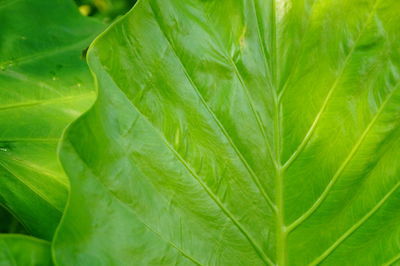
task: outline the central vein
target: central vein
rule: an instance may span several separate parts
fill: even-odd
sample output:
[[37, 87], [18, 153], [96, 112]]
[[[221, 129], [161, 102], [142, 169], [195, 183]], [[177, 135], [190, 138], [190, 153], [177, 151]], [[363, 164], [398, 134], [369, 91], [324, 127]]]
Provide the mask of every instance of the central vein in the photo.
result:
[[284, 184], [284, 168], [281, 162], [282, 133], [282, 105], [280, 99], [275, 95], [275, 106], [274, 129], [274, 141], [275, 161], [276, 169], [275, 167], [276, 189], [276, 198], [275, 200], [277, 209], [276, 226], [276, 241], [277, 239], [276, 249], [277, 265], [282, 266], [286, 265], [286, 240], [287, 232], [286, 227], [284, 223], [284, 200], [283, 196]]
[[284, 169], [281, 162], [282, 132], [282, 105], [280, 99], [278, 96], [278, 76], [279, 76], [277, 64], [278, 64], [277, 55], [277, 31], [276, 0], [271, 2], [271, 44], [272, 58], [271, 62], [272, 78], [272, 83], [274, 87], [275, 94], [274, 95], [274, 108], [275, 112], [274, 117], [274, 150], [276, 170], [275, 172], [276, 182], [276, 199], [275, 199], [277, 208], [276, 227], [276, 261], [279, 266], [283, 266], [286, 265], [286, 236], [287, 234], [284, 222], [284, 210], [283, 191], [284, 187], [283, 183]]
[[284, 184], [283, 186], [284, 169], [281, 163], [281, 121], [281, 105], [279, 101], [276, 101], [275, 106], [274, 138], [275, 147], [276, 173], [275, 172], [276, 180], [276, 203], [277, 207], [276, 232], [277, 243], [276, 247], [277, 255], [277, 264], [280, 266], [286, 265], [286, 237], [287, 233], [286, 231], [286, 227], [284, 223], [284, 209], [283, 190]]

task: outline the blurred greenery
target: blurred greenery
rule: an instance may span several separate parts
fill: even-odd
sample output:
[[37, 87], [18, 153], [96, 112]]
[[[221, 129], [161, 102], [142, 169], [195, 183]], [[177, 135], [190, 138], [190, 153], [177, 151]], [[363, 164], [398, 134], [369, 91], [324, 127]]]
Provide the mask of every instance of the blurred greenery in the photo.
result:
[[104, 22], [110, 22], [119, 16], [124, 14], [131, 9], [134, 4], [135, 4], [136, 0], [75, 0], [78, 6], [81, 13], [86, 16], [90, 16], [98, 18]]
[[8, 212], [5, 208], [0, 205], [0, 233], [18, 233], [27, 234], [27, 233], [23, 226], [19, 223], [17, 219], [14, 218], [12, 214]]

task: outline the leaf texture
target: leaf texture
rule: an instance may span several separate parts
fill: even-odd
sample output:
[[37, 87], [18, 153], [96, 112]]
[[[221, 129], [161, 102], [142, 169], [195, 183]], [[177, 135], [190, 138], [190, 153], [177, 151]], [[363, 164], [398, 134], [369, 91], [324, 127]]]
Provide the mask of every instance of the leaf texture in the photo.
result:
[[53, 265], [51, 259], [50, 247], [50, 243], [46, 241], [40, 240], [35, 238], [22, 235], [10, 234], [0, 234], [0, 265], [9, 266], [34, 266], [38, 265], [42, 266]]
[[81, 52], [104, 27], [102, 24], [80, 16], [73, 1], [57, 0], [34, 1], [30, 0], [18, 0], [16, 1], [1, 1], [0, 6], [0, 95], [0, 202], [13, 212], [32, 234], [40, 237], [51, 239], [63, 211], [68, 191], [68, 181], [58, 161], [57, 154], [58, 142], [65, 127], [90, 106], [95, 97], [93, 81]]
[[125, 263], [136, 265], [382, 265], [396, 263], [400, 252], [400, 193], [400, 98], [399, 1], [393, 0], [322, 0], [316, 1], [274, 0], [141, 0], [131, 11], [97, 39], [89, 52], [89, 63], [99, 86], [98, 98], [93, 108], [70, 127], [66, 134], [60, 154], [63, 165], [71, 180], [72, 191], [69, 204], [53, 245], [56, 260], [59, 265], [120, 265]]

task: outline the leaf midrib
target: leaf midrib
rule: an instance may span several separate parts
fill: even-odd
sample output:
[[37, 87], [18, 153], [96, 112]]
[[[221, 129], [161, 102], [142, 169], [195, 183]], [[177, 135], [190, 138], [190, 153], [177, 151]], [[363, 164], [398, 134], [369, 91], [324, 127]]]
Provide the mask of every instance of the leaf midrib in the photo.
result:
[[[304, 149], [312, 135], [336, 88], [339, 84], [345, 69], [356, 49], [357, 45], [368, 26], [374, 14], [376, 13], [380, 0], [376, 0], [374, 5], [363, 27], [360, 31], [351, 50], [347, 56], [344, 62], [339, 75], [335, 80], [326, 97], [321, 108], [317, 114], [309, 130], [299, 145], [286, 162], [284, 163], [283, 168], [286, 169], [297, 159], [299, 155]], [[341, 165], [329, 184], [313, 206], [288, 227], [288, 233], [293, 230], [314, 213], [314, 212], [322, 203], [325, 197], [346, 166], [350, 161], [361, 145], [376, 121], [385, 108], [386, 105], [395, 92], [399, 84], [396, 84], [375, 115], [350, 152], [348, 156]], [[327, 249], [310, 264], [312, 265], [316, 265], [321, 262], [326, 258], [346, 239], [377, 211], [384, 203], [400, 186], [400, 182], [399, 182], [364, 216], [354, 224], [344, 233]]]
[[[361, 30], [351, 50], [345, 60], [341, 69], [340, 73], [329, 90], [321, 108], [317, 114], [309, 130], [296, 149], [286, 162], [282, 166], [280, 153], [282, 143], [281, 126], [282, 119], [281, 114], [281, 102], [288, 80], [285, 81], [282, 92], [278, 96], [274, 98], [275, 102], [274, 140], [275, 152], [277, 165], [276, 166], [276, 186], [277, 194], [276, 198], [277, 206], [277, 261], [278, 265], [286, 265], [286, 235], [303, 221], [301, 221], [297, 224], [292, 224], [287, 228], [284, 223], [283, 200], [283, 178], [285, 169], [287, 169], [304, 149], [312, 135], [323, 113], [327, 106], [329, 101], [340, 81], [346, 67], [356, 48], [358, 43], [361, 38], [378, 6], [380, 0], [376, 0], [365, 24]], [[271, 1], [273, 14], [271, 25], [273, 33], [272, 34], [272, 60], [273, 66], [271, 70], [273, 72], [275, 89], [277, 93], [277, 56], [276, 33], [277, 29], [276, 12], [276, 0]], [[359, 143], [347, 159], [351, 158], [362, 142], [369, 130], [375, 122], [379, 114], [386, 104], [386, 101], [383, 106], [367, 128], [367, 129], [361, 137]], [[294, 69], [292, 69], [289, 76], [293, 75]], [[314, 211], [309, 211], [310, 216]], [[339, 169], [339, 173], [337, 176], [341, 175]], [[391, 94], [387, 100], [391, 97], [392, 93]], [[330, 253], [323, 253], [329, 255]], [[314, 0], [313, 7], [315, 2]]]
[[[283, 138], [280, 126], [282, 121], [280, 96], [275, 98], [275, 114], [277, 114], [276, 127], [274, 125], [274, 135], [277, 139], [274, 139], [275, 149], [275, 160], [280, 163], [276, 166], [277, 176], [276, 174], [277, 183], [281, 183], [280, 186], [282, 189], [278, 189], [277, 198], [282, 204], [281, 208], [277, 207], [279, 211], [278, 215], [281, 215], [280, 221], [277, 226], [284, 229], [279, 233], [284, 234], [285, 227], [283, 213], [283, 172], [287, 168], [293, 163], [306, 146], [313, 133], [317, 127], [321, 117], [325, 110], [340, 81], [349, 61], [351, 59], [359, 41], [363, 34], [363, 32], [368, 25], [369, 21], [377, 7], [379, 0], [377, 0], [366, 22], [344, 62], [338, 75], [335, 79], [325, 98], [321, 108], [314, 119], [309, 130], [301, 141], [299, 145], [286, 162], [282, 164], [281, 159], [281, 149]], [[224, 134], [226, 133], [226, 139], [231, 139], [225, 131], [222, 124], [220, 126], [218, 119], [202, 97], [196, 85], [191, 78], [181, 59], [177, 54], [173, 45], [166, 35], [161, 26], [160, 28], [172, 49], [182, 66], [185, 74], [192, 86], [197, 92], [205, 106]], [[275, 53], [274, 58], [274, 66], [272, 69], [274, 76], [275, 89], [277, 90], [277, 74], [278, 68], [276, 58], [277, 57], [276, 36], [277, 27], [276, 18], [274, 18], [274, 23], [273, 23], [275, 38], [274, 40], [275, 48], [271, 50]], [[277, 252], [278, 262], [284, 262], [279, 264], [285, 265], [286, 255], [285, 249], [284, 252]], [[126, 94], [125, 96], [134, 107], [149, 124], [154, 127], [145, 115], [141, 114], [140, 112], [127, 96]], [[357, 229], [356, 225], [362, 226], [357, 221], [349, 230], [353, 228]], [[275, 0], [273, 0], [273, 12], [276, 14]], [[173, 149], [177, 153], [175, 150], [167, 140], [165, 140], [168, 147]], [[358, 142], [362, 143], [364, 137], [361, 137]], [[322, 255], [315, 260], [316, 261], [328, 251], [326, 250]], [[182, 157], [182, 164], [187, 164]], [[232, 140], [231, 145], [237, 149]], [[265, 57], [265, 52], [263, 47], [263, 52]], [[351, 151], [350, 156], [354, 155]], [[376, 207], [379, 208], [383, 203]], [[290, 74], [295, 70], [291, 70]], [[373, 210], [377, 210], [374, 206]], [[367, 126], [367, 131], [369, 130]], [[155, 128], [157, 132], [159, 131]], [[162, 138], [164, 139], [160, 132]], [[384, 198], [386, 201], [386, 196]]]

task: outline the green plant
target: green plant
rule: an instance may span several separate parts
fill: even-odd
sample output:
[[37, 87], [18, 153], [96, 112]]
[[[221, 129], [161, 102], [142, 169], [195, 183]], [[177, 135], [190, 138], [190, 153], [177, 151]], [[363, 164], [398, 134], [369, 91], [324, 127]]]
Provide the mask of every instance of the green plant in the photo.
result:
[[82, 50], [86, 48], [97, 34], [105, 28], [102, 24], [79, 15], [74, 4], [69, 1], [40, 1], [22, 0], [4, 3], [0, 10], [1, 23], [0, 36], [1, 49], [0, 58], [0, 105], [0, 170], [1, 178], [0, 194], [1, 204], [6, 206], [25, 226], [33, 235], [50, 240], [63, 212], [68, 190], [68, 180], [58, 162], [57, 153], [57, 146], [61, 135], [66, 126], [80, 115], [95, 99], [94, 85], [84, 58], [81, 57]]
[[[66, 127], [56, 155], [54, 150], [46, 158], [59, 159], [70, 183], [69, 199], [53, 239], [53, 231], [37, 235], [52, 240], [52, 259], [58, 265], [342, 265], [394, 265], [400, 258], [400, 162], [400, 52], [399, 48], [400, 2], [396, 0], [321, 0], [317, 1], [277, 0], [140, 0], [128, 14], [114, 23], [93, 42], [87, 56], [97, 89], [97, 99], [89, 101], [56, 130], [58, 138]], [[19, 153], [35, 163], [39, 156], [24, 149]], [[43, 113], [58, 118], [53, 109], [42, 108]], [[12, 148], [4, 146], [0, 164]], [[53, 187], [40, 187], [53, 196]], [[94, 91], [88, 77], [87, 89]], [[35, 128], [37, 122], [24, 123]], [[21, 207], [21, 214], [31, 210]], [[13, 209], [10, 200], [4, 204]], [[92, 102], [92, 108], [82, 114]], [[20, 173], [26, 179], [30, 174]]]
[[82, 14], [95, 17], [107, 22], [114, 19], [123, 13], [126, 13], [134, 4], [137, 0], [74, 0], [79, 5], [79, 9]]

